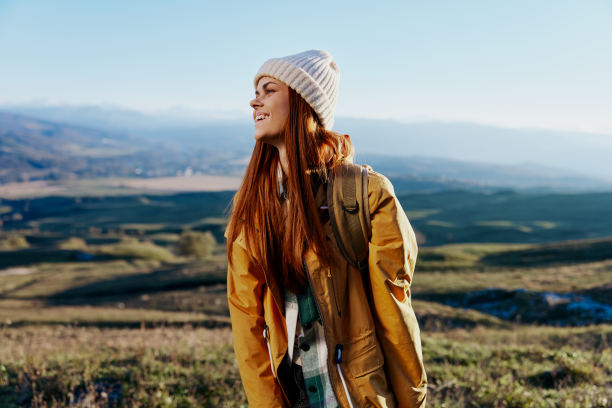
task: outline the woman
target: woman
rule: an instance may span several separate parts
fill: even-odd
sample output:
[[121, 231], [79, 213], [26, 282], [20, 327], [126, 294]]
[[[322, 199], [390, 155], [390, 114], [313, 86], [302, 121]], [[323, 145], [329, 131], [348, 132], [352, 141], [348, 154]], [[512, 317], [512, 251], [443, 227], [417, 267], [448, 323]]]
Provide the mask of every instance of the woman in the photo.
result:
[[330, 54], [324, 51], [313, 50], [266, 61], [255, 76], [255, 97], [252, 102], [256, 144], [242, 184], [235, 197], [227, 234], [228, 266], [228, 296], [236, 355], [244, 388], [251, 407], [293, 406], [298, 407], [413, 407], [425, 405], [426, 378], [422, 360], [419, 330], [410, 301], [409, 289], [417, 253], [414, 233], [387, 179], [374, 171], [368, 174], [368, 199], [372, 229], [368, 257], [369, 270], [364, 280], [340, 253], [331, 229], [324, 191], [331, 169], [352, 157], [352, 146], [349, 137], [331, 131], [337, 97], [338, 69]]

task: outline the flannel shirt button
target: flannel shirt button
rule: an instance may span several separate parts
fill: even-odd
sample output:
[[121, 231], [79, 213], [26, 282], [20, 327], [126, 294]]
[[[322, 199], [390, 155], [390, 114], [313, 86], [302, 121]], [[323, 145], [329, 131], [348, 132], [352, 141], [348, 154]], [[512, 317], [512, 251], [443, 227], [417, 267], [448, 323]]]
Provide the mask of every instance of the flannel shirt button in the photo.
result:
[[311, 346], [307, 343], [304, 343], [300, 345], [300, 349], [305, 352], [309, 351], [310, 347]]
[[317, 388], [316, 387], [311, 385], [312, 386], [309, 386], [308, 390], [310, 391], [308, 392], [315, 393], [317, 392]]

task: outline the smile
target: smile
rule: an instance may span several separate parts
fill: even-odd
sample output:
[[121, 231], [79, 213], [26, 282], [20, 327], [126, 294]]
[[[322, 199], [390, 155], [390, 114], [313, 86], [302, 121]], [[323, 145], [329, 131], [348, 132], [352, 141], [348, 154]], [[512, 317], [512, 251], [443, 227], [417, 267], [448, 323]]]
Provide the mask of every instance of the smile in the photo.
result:
[[258, 112], [255, 117], [255, 121], [258, 122], [263, 120], [269, 117], [270, 115], [266, 113], [264, 113]]

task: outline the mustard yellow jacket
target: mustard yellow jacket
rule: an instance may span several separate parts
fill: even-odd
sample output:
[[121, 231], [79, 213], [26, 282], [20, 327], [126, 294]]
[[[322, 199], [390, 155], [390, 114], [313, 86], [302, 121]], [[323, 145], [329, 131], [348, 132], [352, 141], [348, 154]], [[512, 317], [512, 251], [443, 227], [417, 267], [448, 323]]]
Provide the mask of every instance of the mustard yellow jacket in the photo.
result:
[[[372, 234], [369, 246], [369, 284], [372, 295], [372, 305], [367, 300], [367, 292], [359, 271], [349, 265], [338, 249], [329, 222], [323, 227], [338, 260], [332, 268], [324, 268], [311, 250], [304, 257], [308, 275], [322, 319], [329, 354], [328, 365], [330, 380], [339, 404], [343, 407], [350, 407], [346, 394], [348, 390], [354, 407], [425, 407], [427, 381], [423, 364], [419, 327], [411, 304], [410, 287], [417, 256], [417, 245], [413, 230], [394, 193], [391, 183], [381, 174], [371, 171], [368, 180], [368, 198], [371, 216]], [[234, 261], [228, 271], [228, 296], [235, 352], [244, 388], [251, 407], [288, 407], [284, 392], [276, 376], [277, 370], [287, 350], [288, 343], [282, 290], [258, 263], [248, 255], [243, 237], [239, 235], [228, 255]], [[334, 350], [339, 343], [343, 346], [342, 361], [337, 365]], [[325, 195], [322, 186], [316, 197], [322, 205]]]

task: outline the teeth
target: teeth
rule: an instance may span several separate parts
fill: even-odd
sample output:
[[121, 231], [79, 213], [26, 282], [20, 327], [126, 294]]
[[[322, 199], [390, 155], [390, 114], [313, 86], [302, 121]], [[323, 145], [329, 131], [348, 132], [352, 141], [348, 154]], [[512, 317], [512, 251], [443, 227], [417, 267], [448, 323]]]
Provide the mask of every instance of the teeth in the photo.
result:
[[259, 115], [257, 115], [255, 119], [257, 120], [261, 120], [267, 117], [267, 115], [261, 114]]

